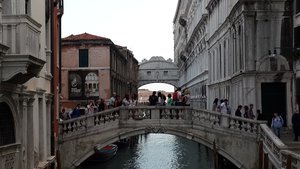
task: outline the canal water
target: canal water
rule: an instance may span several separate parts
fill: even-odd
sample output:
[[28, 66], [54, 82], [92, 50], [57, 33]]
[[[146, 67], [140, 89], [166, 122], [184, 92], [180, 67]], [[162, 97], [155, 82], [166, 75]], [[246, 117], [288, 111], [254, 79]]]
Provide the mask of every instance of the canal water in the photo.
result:
[[145, 135], [139, 135], [136, 145], [120, 148], [119, 148], [116, 156], [110, 160], [106, 162], [102, 163], [84, 163], [79, 166], [78, 169], [213, 169], [213, 155], [212, 151], [202, 145], [188, 139], [167, 134], [149, 134]]

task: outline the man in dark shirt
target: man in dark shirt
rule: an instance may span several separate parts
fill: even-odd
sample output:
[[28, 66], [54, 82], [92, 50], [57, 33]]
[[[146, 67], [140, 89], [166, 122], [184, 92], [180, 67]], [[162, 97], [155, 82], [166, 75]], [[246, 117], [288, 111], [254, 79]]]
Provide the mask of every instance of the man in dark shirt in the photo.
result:
[[298, 137], [300, 134], [300, 116], [299, 112], [296, 111], [293, 115], [292, 117], [292, 121], [294, 134], [295, 136], [294, 141], [298, 141]]
[[150, 106], [156, 105], [158, 101], [158, 97], [156, 95], [156, 91], [153, 91], [152, 95], [149, 96], [149, 105], [152, 105]]

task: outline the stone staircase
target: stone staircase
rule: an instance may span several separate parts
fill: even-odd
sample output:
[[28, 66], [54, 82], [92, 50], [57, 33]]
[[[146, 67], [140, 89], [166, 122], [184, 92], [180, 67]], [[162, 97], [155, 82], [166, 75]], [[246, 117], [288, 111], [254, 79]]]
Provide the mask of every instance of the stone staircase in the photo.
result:
[[282, 133], [281, 140], [284, 144], [288, 146], [289, 149], [295, 152], [300, 154], [300, 138], [299, 136], [298, 139], [299, 141], [294, 141], [294, 134], [292, 129], [285, 128]]

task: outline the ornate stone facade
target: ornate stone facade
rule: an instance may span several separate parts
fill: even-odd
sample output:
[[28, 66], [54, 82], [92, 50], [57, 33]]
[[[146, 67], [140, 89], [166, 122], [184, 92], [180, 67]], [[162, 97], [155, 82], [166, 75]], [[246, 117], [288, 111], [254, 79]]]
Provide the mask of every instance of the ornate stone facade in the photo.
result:
[[[177, 9], [174, 20], [175, 60], [179, 66], [180, 76], [180, 86], [190, 88], [194, 98], [202, 97], [207, 95], [207, 108], [211, 109], [214, 98], [224, 99], [228, 99], [233, 113], [238, 105], [245, 105], [254, 104], [254, 109], [261, 109], [265, 119], [269, 121], [271, 119], [274, 112], [280, 113], [284, 118], [287, 125], [290, 125], [291, 116], [295, 107], [295, 90], [293, 68], [293, 61], [290, 57], [291, 53], [289, 49], [293, 48], [292, 40], [291, 21], [292, 17], [289, 13], [292, 5], [285, 1], [262, 1], [220, 0], [193, 0], [183, 1], [179, 0]], [[203, 86], [202, 94], [198, 92], [193, 93], [194, 88], [199, 89]]]
[[[52, 14], [54, 6], [61, 5], [61, 1], [19, 0], [0, 0], [0, 100], [0, 117], [2, 121], [0, 124], [0, 169], [18, 169], [49, 168], [55, 165], [55, 136], [51, 129], [55, 129], [52, 122], [56, 120], [55, 114], [55, 110], [51, 109], [52, 105], [53, 96], [51, 88], [53, 73], [50, 68], [54, 65], [50, 58], [54, 56], [51, 52], [59, 53], [51, 47], [58, 44], [58, 41], [54, 42], [59, 34], [53, 34], [52, 29], [52, 17], [57, 17], [61, 15], [57, 13]], [[50, 36], [54, 36], [52, 42]], [[56, 23], [55, 27], [59, 26]]]

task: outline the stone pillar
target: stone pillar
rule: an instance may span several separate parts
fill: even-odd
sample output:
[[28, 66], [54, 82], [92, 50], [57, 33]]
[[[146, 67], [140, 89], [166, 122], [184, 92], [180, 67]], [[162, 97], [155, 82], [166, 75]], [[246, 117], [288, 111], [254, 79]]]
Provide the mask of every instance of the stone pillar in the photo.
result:
[[26, 142], [27, 140], [26, 146], [25, 144], [27, 150], [26, 154], [27, 156], [25, 160], [27, 160], [27, 165], [26, 169], [30, 169], [34, 168], [34, 155], [35, 157], [34, 150], [34, 146], [35, 148], [34, 141], [34, 135], [37, 133], [34, 133], [34, 124], [33, 107], [33, 103], [34, 99], [28, 98], [24, 98], [23, 103], [24, 118], [26, 115], [26, 125], [23, 130], [24, 130], [24, 133], [26, 133]]
[[228, 128], [229, 126], [229, 117], [227, 115], [223, 114], [222, 114], [220, 118], [220, 126], [223, 127]]
[[21, 124], [22, 128], [21, 127], [22, 131], [22, 157], [21, 155], [22, 159], [22, 167], [20, 168], [26, 169], [27, 167], [28, 160], [27, 159], [28, 152], [27, 141], [27, 113], [28, 115], [27, 110], [28, 112], [27, 107], [27, 100], [22, 100], [21, 102], [21, 106], [22, 105], [20, 110], [22, 114], [22, 126]]

